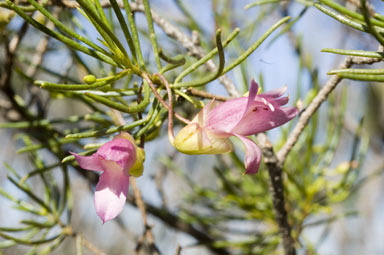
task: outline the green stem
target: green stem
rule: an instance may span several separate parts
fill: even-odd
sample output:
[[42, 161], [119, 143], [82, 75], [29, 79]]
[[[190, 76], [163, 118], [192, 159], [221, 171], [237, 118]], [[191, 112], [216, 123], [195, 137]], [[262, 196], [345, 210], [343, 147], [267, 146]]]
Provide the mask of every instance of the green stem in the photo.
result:
[[[217, 47], [211, 51], [205, 56], [198, 61], [193, 64], [187, 68], [176, 78], [174, 83], [175, 85], [179, 82], [186, 76], [190, 73], [192, 72], [205, 63], [214, 56], [218, 52], [218, 48]], [[236, 28], [223, 43], [223, 48], [224, 48], [237, 36], [240, 31], [240, 29], [238, 28]]]
[[56, 163], [48, 166], [45, 166], [36, 170], [30, 172], [23, 177], [19, 182], [20, 185], [22, 185], [30, 178], [38, 174], [40, 174], [51, 170], [55, 168], [56, 167], [60, 166], [60, 163]]
[[[324, 4], [343, 14], [362, 22], [366, 20], [365, 19], [364, 16], [349, 9], [333, 1], [329, 0], [319, 0], [319, 2]], [[370, 22], [374, 25], [381, 26], [379, 27], [384, 27], [384, 22], [374, 19], [370, 19]]]
[[139, 104], [130, 106], [126, 106], [122, 104], [118, 103], [115, 102], [107, 98], [98, 95], [87, 93], [83, 94], [98, 102], [122, 112], [129, 113], [135, 113], [143, 111], [148, 104], [149, 104], [150, 92], [148, 83], [144, 80], [144, 97], [142, 101]]
[[384, 46], [384, 38], [376, 29], [373, 25], [373, 23], [370, 18], [370, 15], [367, 8], [365, 0], [360, 0], [361, 8], [362, 14], [363, 12], [364, 19], [367, 25], [368, 29], [372, 35], [376, 38], [379, 43]]
[[26, 0], [45, 16], [58, 28], [60, 29], [72, 37], [83, 42], [93, 48], [110, 57], [112, 57], [110, 53], [109, 53], [105, 50], [88, 39], [73, 31], [66, 26], [58, 20], [49, 12], [41, 5], [34, 0]]
[[[46, 147], [46, 145], [42, 144], [36, 144], [28, 146], [22, 148], [17, 151], [17, 153], [21, 154], [22, 153], [30, 152], [42, 149]], [[71, 143], [77, 141], [73, 139], [60, 138], [62, 139], [55, 140], [55, 142], [56, 142], [60, 145]]]
[[146, 70], [145, 65], [145, 63], [142, 55], [140, 43], [136, 26], [132, 11], [129, 3], [128, 0], [123, 0], [124, 6], [128, 20], [132, 34], [133, 43], [137, 54], [140, 67], [144, 70]]
[[252, 46], [239, 57], [228, 66], [224, 69], [223, 74], [226, 73], [231, 70], [242, 62], [252, 53], [257, 49], [260, 45], [269, 35], [283, 24], [289, 20], [291, 18], [288, 16], [283, 18], [276, 23], [263, 34]]
[[[314, 6], [321, 11], [327, 15], [337, 20], [341, 23], [348, 26], [361, 31], [366, 32], [370, 32], [367, 26], [357, 22], [343, 15], [333, 11], [328, 8], [327, 8], [320, 4], [316, 3], [315, 2]], [[383, 33], [384, 33], [384, 28], [378, 27], [377, 28], [378, 32]]]
[[28, 245], [37, 245], [46, 243], [51, 242], [62, 236], [64, 234], [59, 234], [51, 238], [40, 240], [34, 241], [21, 239], [10, 236], [1, 232], [0, 233], [0, 237], [4, 238], [5, 239], [14, 241], [19, 244]]
[[225, 62], [224, 49], [221, 40], [221, 29], [218, 29], [216, 33], [216, 39], [217, 49], [219, 57], [219, 65], [215, 73], [213, 73], [209, 75], [204, 78], [197, 80], [188, 82], [178, 83], [174, 85], [170, 86], [174, 88], [181, 87], [188, 87], [201, 86], [206, 84], [214, 80], [219, 77], [222, 73], [224, 69]]
[[[98, 24], [100, 27], [112, 41], [116, 44], [119, 49], [127, 59], [125, 60], [130, 62], [129, 57], [124, 47], [116, 36], [110, 28], [109, 25], [103, 22], [97, 13], [96, 10], [91, 7], [86, 1], [87, 0], [77, 0], [77, 1], [81, 6], [88, 16], [94, 20], [94, 23]], [[98, 2], [97, 0], [94, 2]], [[103, 38], [106, 39], [107, 37]]]
[[69, 91], [82, 90], [93, 89], [102, 87], [120, 79], [132, 71], [129, 69], [127, 69], [113, 76], [106, 77], [98, 79], [94, 83], [90, 84], [60, 84], [52, 83], [45, 81], [35, 81], [34, 84], [46, 89], [51, 90]]
[[383, 74], [384, 76], [384, 69], [338, 69], [328, 72], [327, 74], [331, 75], [344, 73], [348, 74]]
[[42, 24], [36, 21], [28, 15], [19, 7], [13, 3], [9, 0], [6, 0], [7, 3], [9, 7], [25, 20], [33, 26], [39, 30], [60, 41], [72, 48], [78, 50], [98, 59], [114, 66], [118, 66], [118, 64], [111, 58], [97, 51], [90, 49], [63, 35], [55, 31], [49, 29]]
[[47, 211], [51, 213], [52, 213], [52, 209], [46, 204], [45, 205], [44, 201], [39, 198], [28, 188], [19, 184], [17, 181], [12, 178], [13, 177], [8, 176], [7, 178], [19, 189], [28, 195], [28, 197], [29, 197], [44, 208]]
[[174, 69], [183, 65], [186, 63], [186, 60], [184, 56], [182, 55], [178, 55], [172, 58], [171, 58], [167, 56], [160, 50], [159, 55], [162, 59], [171, 64], [169, 64], [162, 68], [159, 72], [159, 74], [163, 74], [168, 71]]
[[343, 73], [338, 73], [337, 75], [342, 78], [350, 79], [352, 80], [367, 81], [380, 82], [384, 82], [384, 75], [376, 75], [370, 74], [372, 75], [355, 74]]
[[178, 65], [180, 65], [186, 62], [185, 57], [182, 55], [181, 54], [174, 57], [170, 57], [166, 55], [165, 54], [161, 48], [159, 51], [159, 57], [165, 61], [171, 64]]
[[157, 66], [158, 70], [161, 70], [162, 68], [162, 67], [159, 56], [159, 49], [157, 41], [156, 36], [154, 29], [151, 11], [148, 0], [143, 0], [144, 10], [145, 8], [145, 13], [147, 20], [151, 43], [153, 48], [155, 59]]
[[92, 137], [98, 137], [113, 134], [117, 132], [126, 131], [141, 125], [147, 122], [149, 120], [145, 119], [142, 119], [122, 126], [112, 127], [111, 128], [98, 130], [80, 133], [76, 133], [67, 135], [66, 138], [71, 139], [76, 139]]
[[119, 6], [116, 0], [110, 0], [112, 7], [117, 17], [124, 34], [125, 37], [128, 44], [134, 60], [137, 64], [137, 59], [135, 47], [133, 43], [133, 40], [128, 28], [128, 27], [124, 19], [123, 15]]
[[273, 3], [277, 3], [281, 1], [279, 0], [260, 0], [249, 4], [244, 7], [245, 10], [246, 8], [246, 10], [253, 7], [261, 5]]
[[338, 49], [326, 48], [321, 50], [322, 52], [335, 53], [333, 54], [347, 55], [363, 57], [374, 58], [384, 58], [384, 52], [367, 51], [359, 50], [348, 50]]

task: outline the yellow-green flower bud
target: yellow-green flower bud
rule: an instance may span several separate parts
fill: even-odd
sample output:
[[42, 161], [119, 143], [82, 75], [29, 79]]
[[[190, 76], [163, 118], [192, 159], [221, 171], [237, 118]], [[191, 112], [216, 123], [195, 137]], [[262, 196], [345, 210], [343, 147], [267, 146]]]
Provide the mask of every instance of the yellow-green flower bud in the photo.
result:
[[195, 122], [188, 125], [181, 129], [177, 135], [174, 142], [174, 146], [180, 151], [187, 154], [219, 154], [229, 152], [233, 150], [232, 142], [227, 138], [220, 138], [211, 134]]
[[93, 75], [87, 75], [83, 77], [83, 81], [88, 84], [94, 84], [92, 83], [96, 82], [96, 77]]

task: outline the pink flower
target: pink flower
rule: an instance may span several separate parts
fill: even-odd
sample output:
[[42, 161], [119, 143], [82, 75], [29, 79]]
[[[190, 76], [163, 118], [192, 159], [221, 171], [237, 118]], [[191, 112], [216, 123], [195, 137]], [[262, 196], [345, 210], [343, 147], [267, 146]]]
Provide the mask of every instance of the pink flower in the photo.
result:
[[246, 174], [256, 173], [260, 165], [262, 153], [259, 147], [250, 139], [246, 137], [255, 134], [266, 131], [284, 124], [295, 117], [299, 111], [294, 107], [281, 107], [288, 103], [288, 97], [282, 97], [286, 90], [286, 87], [257, 95], [258, 91], [258, 84], [252, 80], [248, 97], [243, 97], [232, 99], [218, 105], [213, 101], [207, 104], [192, 121], [179, 132], [175, 139], [174, 145], [178, 150], [187, 154], [217, 154], [232, 151], [232, 144], [228, 137], [235, 136], [241, 140], [245, 146], [246, 152], [244, 163], [246, 167]]
[[96, 212], [103, 222], [104, 223], [116, 217], [122, 210], [124, 206], [128, 192], [129, 184], [129, 176], [141, 176], [143, 168], [144, 151], [136, 146], [133, 138], [127, 133], [121, 133], [111, 141], [104, 144], [91, 156], [81, 156], [75, 153], [72, 153], [75, 157], [80, 167], [87, 170], [98, 171], [102, 172], [96, 187], [94, 201]]

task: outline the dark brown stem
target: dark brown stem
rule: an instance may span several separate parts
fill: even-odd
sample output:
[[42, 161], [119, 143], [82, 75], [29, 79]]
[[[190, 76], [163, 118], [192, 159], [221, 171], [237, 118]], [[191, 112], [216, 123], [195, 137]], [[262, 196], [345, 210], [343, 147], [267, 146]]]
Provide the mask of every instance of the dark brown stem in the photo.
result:
[[280, 235], [282, 236], [285, 255], [296, 255], [295, 243], [292, 237], [291, 232], [291, 227], [288, 221], [288, 217], [287, 212], [285, 207], [284, 188], [283, 181], [282, 168], [277, 157], [273, 150], [273, 147], [264, 133], [262, 133], [257, 136], [259, 142], [262, 146], [264, 161], [267, 166], [269, 175], [270, 176], [272, 197], [275, 215], [279, 228]]

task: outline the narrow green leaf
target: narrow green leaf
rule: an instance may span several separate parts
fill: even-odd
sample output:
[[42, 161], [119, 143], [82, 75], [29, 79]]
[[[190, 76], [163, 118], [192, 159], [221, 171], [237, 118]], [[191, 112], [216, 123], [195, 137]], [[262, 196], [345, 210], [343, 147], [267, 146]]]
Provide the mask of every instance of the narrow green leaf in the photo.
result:
[[268, 47], [274, 43], [278, 38], [286, 33], [292, 29], [293, 25], [294, 25], [301, 19], [308, 9], [308, 6], [305, 6], [302, 11], [300, 11], [299, 15], [293, 19], [293, 20], [286, 24], [287, 25], [283, 28], [281, 30], [277, 35], [272, 38], [268, 44]]
[[103, 78], [98, 79], [97, 78], [95, 83], [89, 84], [60, 84], [52, 83], [44, 81], [34, 81], [35, 85], [41, 86], [41, 88], [52, 90], [67, 91], [83, 90], [99, 88], [110, 84], [113, 82], [118, 80], [130, 73], [131, 72], [130, 68], [115, 75]]
[[384, 69], [336, 69], [329, 72], [328, 73], [329, 75], [338, 74], [374, 74], [383, 74], [384, 76]]
[[94, 50], [90, 49], [63, 35], [55, 31], [49, 29], [35, 20], [27, 14], [19, 7], [15, 4], [10, 1], [11, 0], [6, 0], [6, 1], [10, 8], [16, 12], [16, 13], [33, 26], [39, 30], [60, 41], [72, 48], [78, 50], [98, 59], [114, 66], [118, 66], [118, 65], [114, 60], [107, 56], [106, 55]]
[[40, 229], [45, 228], [51, 228], [53, 227], [58, 223], [54, 222], [45, 222], [43, 223], [31, 220], [21, 220], [20, 223], [34, 227], [36, 227]]
[[[135, 92], [133, 91], [104, 91], [100, 91], [94, 90], [96, 91], [88, 90], [82, 90], [78, 91], [70, 91], [76, 94], [83, 94], [87, 93], [89, 94], [93, 94], [105, 97], [118, 97], [127, 96], [131, 96], [135, 95]], [[1, 128], [1, 123], [0, 126]]]
[[384, 52], [367, 51], [359, 50], [346, 50], [340, 49], [326, 48], [321, 50], [322, 52], [335, 53], [333, 54], [345, 55], [356, 56], [372, 58], [384, 58]]
[[352, 80], [367, 81], [380, 82], [384, 82], [384, 75], [368, 75], [358, 74], [342, 73], [338, 73], [337, 75], [342, 78], [350, 79]]
[[49, 12], [41, 5], [34, 0], [26, 0], [32, 5], [52, 22], [55, 26], [63, 31], [72, 37], [83, 42], [93, 48], [108, 56], [112, 58], [111, 54], [109, 53], [105, 50], [88, 39], [75, 32], [70, 29], [65, 25], [58, 20]]
[[0, 231], [5, 232], [19, 232], [31, 230], [33, 227], [31, 226], [27, 226], [29, 227], [21, 227], [17, 228], [9, 227], [0, 227]]
[[260, 0], [255, 2], [254, 2], [246, 5], [246, 6], [243, 8], [247, 10], [247, 9], [257, 6], [267, 4], [274, 3], [278, 3], [281, 1], [279, 0]]
[[[365, 21], [364, 16], [345, 7], [341, 5], [336, 2], [329, 0], [319, 0], [320, 3], [324, 4], [341, 13], [357, 20], [363, 22]], [[378, 25], [376, 26], [384, 27], [384, 22], [374, 19], [370, 19], [370, 23], [371, 21], [373, 25]]]
[[161, 48], [159, 51], [159, 57], [165, 61], [171, 64], [177, 65], [178, 63], [179, 65], [186, 62], [185, 57], [182, 55], [178, 55], [174, 57], [173, 58], [166, 55], [165, 54]]
[[81, 133], [76, 133], [67, 135], [66, 138], [71, 139], [76, 139], [92, 137], [96, 137], [108, 135], [123, 131], [127, 131], [143, 124], [147, 122], [148, 120], [146, 119], [142, 119], [125, 125], [114, 127], [110, 127], [112, 128], [98, 130], [85, 132]]
[[168, 58], [170, 57], [164, 55], [164, 53], [160, 50], [159, 54], [161, 58], [169, 63], [171, 63], [162, 68], [159, 72], [160, 74], [164, 74], [166, 72], [181, 66], [185, 64], [186, 62], [186, 60], [184, 56], [182, 55], [178, 55], [172, 58]]
[[42, 168], [37, 169], [30, 172], [20, 179], [19, 184], [22, 185], [23, 185], [25, 181], [26, 181], [30, 178], [36, 175], [41, 174], [45, 172], [49, 171], [61, 165], [59, 164], [61, 163], [57, 163], [47, 166], [45, 166]]
[[[105, 33], [103, 37], [107, 40], [109, 38], [115, 43], [118, 48], [123, 54], [125, 57], [124, 61], [125, 60], [127, 61], [128, 67], [132, 66], [128, 55], [124, 47], [121, 43], [120, 41], [110, 28], [109, 24], [106, 24], [100, 17], [96, 12], [96, 10], [89, 5], [86, 1], [87, 0], [77, 0], [77, 1], [81, 6], [86, 13], [94, 22], [94, 24], [96, 24], [101, 27], [99, 32], [101, 31]], [[96, 5], [100, 3], [96, 1], [95, 1]], [[119, 52], [115, 52], [116, 55]]]
[[10, 235], [5, 234], [1, 232], [0, 233], [0, 237], [1, 237], [8, 240], [14, 241], [19, 244], [28, 245], [37, 245], [46, 243], [51, 242], [58, 238], [62, 236], [62, 234], [59, 234], [50, 238], [46, 239], [39, 240], [33, 241], [29, 239], [22, 239], [10, 236]]
[[45, 205], [44, 201], [39, 198], [28, 188], [23, 185], [21, 185], [15, 180], [12, 177], [8, 176], [7, 178], [20, 190], [24, 192], [29, 197], [44, 208], [49, 212], [52, 212], [51, 208], [46, 204]]
[[18, 244], [14, 241], [7, 240], [5, 241], [0, 242], [0, 249], [3, 249], [11, 247], [16, 245]]
[[[18, 150], [17, 153], [23, 153], [30, 152], [42, 149], [50, 145], [42, 144], [35, 144], [33, 145], [27, 146]], [[69, 139], [61, 138], [56, 141], [59, 145], [71, 143], [77, 141], [73, 139]]]
[[143, 0], [144, 10], [145, 8], [145, 13], [147, 20], [150, 38], [154, 53], [155, 59], [157, 66], [158, 70], [161, 70], [162, 67], [161, 62], [159, 56], [159, 49], [153, 24], [152, 15], [148, 0]]
[[132, 11], [129, 3], [128, 0], [123, 0], [123, 2], [126, 13], [130, 27], [132, 35], [132, 38], [136, 53], [137, 54], [140, 67], [144, 70], [146, 70], [145, 63], [142, 55], [140, 43], [136, 26]]
[[[362, 24], [351, 19], [343, 15], [321, 5], [322, 4], [315, 3], [314, 6], [321, 11], [331, 17], [337, 20], [341, 23], [348, 26], [361, 31], [368, 32], [369, 32], [369, 30], [366, 25]], [[377, 31], [381, 33], [384, 33], [384, 28], [378, 27], [376, 27]]]
[[362, 14], [363, 12], [364, 19], [370, 32], [383, 47], [384, 45], [384, 37], [378, 32], [376, 28], [373, 24], [374, 23], [373, 20], [370, 19], [370, 15], [368, 9], [366, 5], [366, 0], [360, 0], [360, 3], [361, 7], [360, 7]]
[[149, 104], [149, 100], [150, 94], [149, 86], [145, 80], [144, 81], [144, 97], [142, 101], [138, 104], [136, 105], [128, 106], [118, 103], [115, 102], [109, 99], [95, 94], [85, 93], [83, 94], [94, 100], [107, 106], [123, 112], [130, 113], [135, 113], [143, 111], [148, 104]]
[[129, 47], [134, 60], [137, 64], [137, 60], [136, 51], [133, 42], [133, 40], [127, 25], [124, 19], [124, 17], [118, 4], [116, 0], [110, 0], [110, 2], [115, 13], [117, 17], [123, 32]]
[[235, 60], [228, 66], [224, 69], [223, 74], [226, 73], [231, 70], [245, 60], [250, 54], [254, 52], [269, 35], [283, 24], [289, 20], [291, 18], [288, 16], [281, 19], [266, 31], [253, 45], [240, 56]]
[[[186, 76], [190, 73], [192, 72], [205, 63], [213, 57], [218, 52], [218, 48], [217, 47], [211, 51], [198, 61], [193, 64], [187, 68], [181, 73], [179, 75], [175, 80], [174, 84], [176, 85], [178, 83]], [[223, 43], [223, 48], [224, 48], [239, 34], [240, 30], [239, 28], [236, 28]]]
[[218, 29], [216, 33], [216, 41], [217, 49], [219, 57], [219, 65], [216, 71], [216, 72], [213, 73], [201, 79], [196, 80], [194, 81], [179, 83], [172, 86], [170, 87], [188, 87], [201, 86], [206, 84], [214, 80], [219, 77], [222, 73], [223, 72], [225, 63], [224, 48], [221, 41], [221, 29]]

